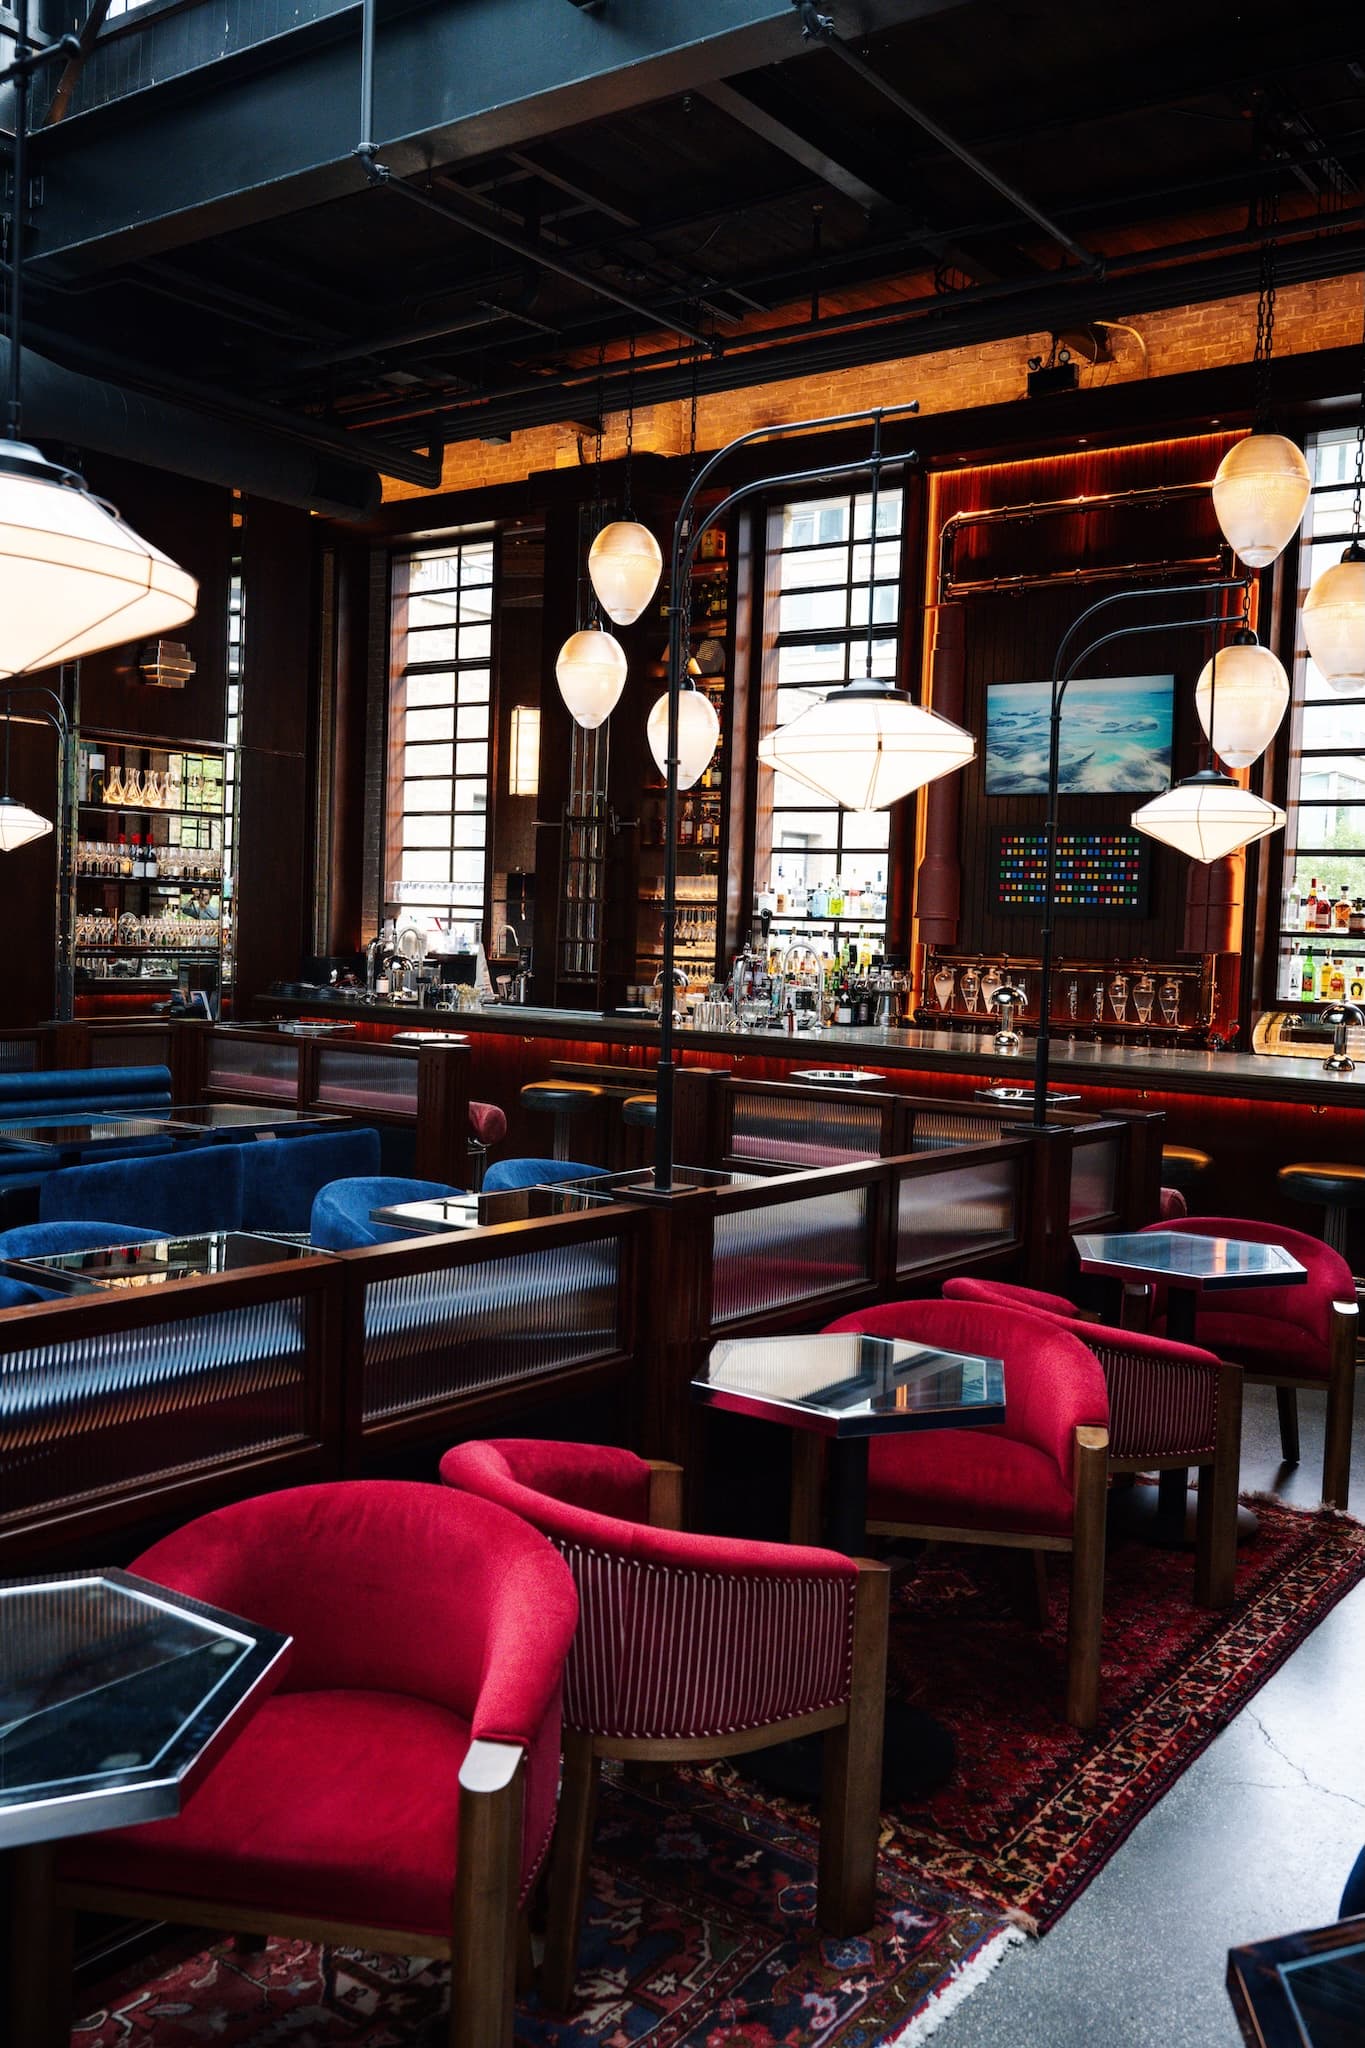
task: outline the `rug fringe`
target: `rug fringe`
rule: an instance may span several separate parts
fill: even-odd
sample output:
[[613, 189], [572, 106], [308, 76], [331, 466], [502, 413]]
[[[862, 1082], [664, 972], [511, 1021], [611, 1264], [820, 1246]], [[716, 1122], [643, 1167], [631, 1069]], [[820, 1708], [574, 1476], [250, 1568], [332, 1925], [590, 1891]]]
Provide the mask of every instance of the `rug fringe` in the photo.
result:
[[886, 2037], [881, 2048], [919, 2048], [967, 1998], [973, 1994], [997, 1966], [1009, 1948], [1024, 1943], [1028, 1938], [1023, 1926], [1013, 1922], [982, 1946], [970, 1960], [954, 1973], [931, 2000], [899, 2034]]
[[1311, 1504], [1288, 1500], [1269, 1489], [1244, 1489], [1239, 1492], [1239, 1500], [1250, 1506], [1261, 1504], [1270, 1505], [1314, 1518], [1341, 1522], [1356, 1528], [1365, 1528], [1365, 1522], [1349, 1512], [1323, 1500]]

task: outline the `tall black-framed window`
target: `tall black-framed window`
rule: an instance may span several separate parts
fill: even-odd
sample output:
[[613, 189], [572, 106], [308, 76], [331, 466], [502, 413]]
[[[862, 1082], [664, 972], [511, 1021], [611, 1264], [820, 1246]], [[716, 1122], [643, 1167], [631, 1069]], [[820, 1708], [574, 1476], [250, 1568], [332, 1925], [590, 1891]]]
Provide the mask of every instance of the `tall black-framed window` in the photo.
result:
[[[1354, 427], [1324, 430], [1308, 437], [1307, 452], [1314, 485], [1301, 534], [1291, 703], [1285, 838], [1275, 980], [1277, 998], [1282, 1001], [1301, 991], [1304, 1001], [1323, 1001], [1339, 993], [1331, 979], [1323, 986], [1322, 963], [1340, 961], [1348, 995], [1352, 978], [1365, 979], [1365, 934], [1351, 934], [1337, 907], [1343, 902], [1365, 906], [1365, 701], [1339, 695], [1326, 683], [1309, 656], [1302, 632], [1302, 607], [1312, 583], [1339, 558], [1350, 537], [1355, 434]], [[1330, 893], [1335, 915], [1329, 929], [1307, 927], [1304, 906], [1314, 883]], [[1311, 991], [1302, 983], [1303, 963], [1311, 950], [1316, 981]]]
[[[872, 674], [895, 676], [900, 622], [903, 497], [899, 488], [878, 493], [874, 551], [871, 492], [857, 491], [772, 505], [767, 516], [761, 720], [763, 730], [786, 723], [838, 685], [866, 673], [871, 609]], [[890, 852], [890, 814], [846, 812], [793, 778], [760, 766], [756, 809], [755, 890], [775, 898], [774, 931], [836, 947], [853, 940], [880, 952], [885, 940]]]
[[484, 534], [394, 556], [391, 577], [392, 659], [389, 702], [385, 896], [403, 923], [428, 932], [448, 925], [472, 939], [480, 937], [489, 899], [489, 792], [492, 751], [491, 716], [496, 545], [492, 535]]

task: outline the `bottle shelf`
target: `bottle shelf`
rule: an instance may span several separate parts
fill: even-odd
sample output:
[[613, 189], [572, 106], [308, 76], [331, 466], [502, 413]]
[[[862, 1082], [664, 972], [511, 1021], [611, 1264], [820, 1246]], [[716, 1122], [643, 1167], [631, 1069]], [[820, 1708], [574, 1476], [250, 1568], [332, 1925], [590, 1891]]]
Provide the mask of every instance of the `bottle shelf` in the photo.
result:
[[161, 947], [94, 944], [82, 941], [76, 949], [78, 961], [93, 957], [136, 957], [170, 961], [179, 958], [217, 958], [219, 950], [217, 943], [205, 946], [175, 945]]
[[205, 807], [177, 809], [165, 806], [133, 806], [83, 800], [78, 805], [79, 812], [93, 812], [111, 816], [189, 818], [215, 823], [220, 822], [222, 813], [220, 808]]

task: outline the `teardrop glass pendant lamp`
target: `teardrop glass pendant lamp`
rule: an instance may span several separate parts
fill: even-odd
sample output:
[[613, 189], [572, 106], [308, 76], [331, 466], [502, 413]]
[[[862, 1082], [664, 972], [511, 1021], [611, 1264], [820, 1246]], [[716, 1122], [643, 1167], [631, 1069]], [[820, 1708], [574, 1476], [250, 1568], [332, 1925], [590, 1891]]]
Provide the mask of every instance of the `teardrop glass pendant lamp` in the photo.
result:
[[52, 831], [53, 824], [10, 795], [0, 796], [0, 852], [12, 851]]
[[1328, 568], [1312, 585], [1301, 613], [1304, 636], [1312, 659], [1329, 687], [1345, 696], [1365, 693], [1365, 552], [1357, 538], [1345, 550], [1340, 562]]
[[1245, 789], [1216, 770], [1206, 769], [1175, 784], [1130, 815], [1132, 827], [1205, 865], [1237, 851], [1285, 826], [1285, 810]]
[[[706, 768], [714, 753], [719, 735], [719, 716], [709, 698], [701, 691], [686, 689], [680, 693], [678, 707], [678, 763], [677, 786], [680, 790], [692, 787]], [[666, 692], [655, 701], [647, 721], [647, 740], [661, 775], [667, 780], [668, 696]]]
[[661, 550], [652, 532], [636, 520], [614, 521], [601, 529], [592, 543], [588, 559], [589, 576], [600, 604], [614, 623], [628, 626], [640, 617], [657, 589], [663, 566]]
[[1246, 767], [1259, 758], [1278, 729], [1289, 702], [1290, 685], [1283, 667], [1272, 651], [1260, 645], [1251, 631], [1242, 628], [1210, 659], [1199, 676], [1195, 690], [1195, 703], [1200, 722], [1214, 754], [1232, 768]]
[[556, 661], [556, 678], [562, 699], [577, 723], [588, 731], [604, 723], [619, 700], [627, 677], [626, 655], [615, 637], [595, 627], [573, 633], [563, 645]]
[[760, 740], [757, 757], [768, 767], [792, 777], [849, 811], [882, 809], [915, 790], [966, 765], [976, 754], [976, 739], [966, 730], [915, 703], [907, 693], [884, 681], [869, 679], [845, 685]]
[[1300, 525], [1311, 490], [1311, 475], [1302, 450], [1284, 435], [1256, 431], [1231, 447], [1221, 462], [1212, 487], [1213, 502], [1220, 529], [1231, 548], [1248, 567], [1261, 568], [1276, 560]]

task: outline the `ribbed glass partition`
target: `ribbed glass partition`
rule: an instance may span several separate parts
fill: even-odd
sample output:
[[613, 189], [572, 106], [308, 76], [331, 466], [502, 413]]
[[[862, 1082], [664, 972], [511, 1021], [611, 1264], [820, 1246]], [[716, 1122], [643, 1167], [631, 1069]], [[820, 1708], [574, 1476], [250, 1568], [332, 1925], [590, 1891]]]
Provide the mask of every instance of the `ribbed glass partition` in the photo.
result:
[[734, 1157], [807, 1168], [852, 1164], [879, 1157], [881, 1148], [882, 1112], [876, 1105], [845, 1101], [834, 1095], [818, 1101], [737, 1090], [733, 1098], [730, 1151]]
[[297, 1051], [296, 1046], [214, 1034], [209, 1038], [208, 1082], [211, 1087], [257, 1096], [266, 1095], [293, 1102], [297, 1095]]
[[437, 1270], [418, 1271], [373, 1282], [365, 1292], [364, 1420], [386, 1418], [611, 1355], [620, 1348], [620, 1242], [612, 1238]]
[[917, 1174], [901, 1180], [897, 1203], [896, 1271], [902, 1276], [952, 1257], [965, 1257], [1014, 1242], [1017, 1234], [1021, 1163], [1015, 1158], [976, 1164], [941, 1173]]
[[1114, 1215], [1119, 1156], [1120, 1135], [1116, 1130], [1090, 1142], [1077, 1141], [1073, 1153], [1070, 1189], [1069, 1221], [1073, 1228]]
[[857, 1187], [810, 1198], [721, 1214], [714, 1221], [712, 1322], [716, 1325], [815, 1297], [868, 1276], [870, 1269], [869, 1220], [870, 1192]]
[[352, 1048], [324, 1047], [318, 1050], [317, 1102], [416, 1115], [418, 1089], [418, 1066], [417, 1059], [388, 1054], [367, 1054]]
[[996, 1142], [1002, 1134], [1002, 1125], [998, 1119], [974, 1114], [949, 1110], [916, 1111], [913, 1125], [911, 1150], [915, 1152], [936, 1151]]

